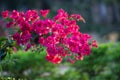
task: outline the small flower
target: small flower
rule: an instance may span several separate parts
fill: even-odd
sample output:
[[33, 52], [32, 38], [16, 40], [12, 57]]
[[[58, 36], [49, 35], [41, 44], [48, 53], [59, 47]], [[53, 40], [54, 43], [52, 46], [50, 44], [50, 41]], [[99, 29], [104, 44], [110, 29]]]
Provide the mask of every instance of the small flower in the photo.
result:
[[51, 62], [55, 64], [57, 64], [61, 62], [62, 60], [62, 58], [60, 56], [56, 55], [54, 56], [47, 54], [46, 59]]
[[17, 52], [17, 48], [15, 47], [13, 47], [13, 51], [16, 52]]
[[78, 60], [83, 60], [84, 56], [80, 55], [79, 56], [75, 56], [75, 59]]
[[7, 18], [9, 13], [9, 11], [7, 10], [2, 12], [2, 16], [3, 18]]
[[10, 22], [8, 23], [7, 23], [6, 27], [8, 28], [12, 28], [10, 27], [14, 26], [15, 23], [14, 22]]
[[11, 18], [16, 20], [19, 16], [19, 12], [15, 10], [13, 10], [10, 16], [10, 18]]
[[74, 62], [76, 61], [70, 58], [69, 58], [66, 60], [72, 64], [76, 63]]
[[20, 37], [21, 41], [21, 44], [24, 45], [25, 44], [30, 40], [31, 36], [30, 32], [28, 31], [24, 31], [25, 32], [22, 32]]
[[31, 44], [29, 42], [26, 47], [25, 51], [27, 51], [31, 48]]
[[40, 14], [44, 17], [46, 17], [49, 12], [49, 10], [40, 10]]
[[98, 48], [98, 45], [96, 40], [93, 40], [92, 43], [92, 47], [94, 47]]
[[27, 12], [26, 10], [25, 17], [27, 21], [29, 21], [33, 22], [39, 19], [38, 13], [37, 10], [28, 10]]
[[24, 31], [22, 32], [27, 31], [31, 32], [32, 28], [30, 24], [28, 23], [30, 22], [25, 21], [21, 23], [20, 26], [21, 31]]
[[58, 13], [54, 18], [55, 21], [57, 22], [61, 22], [63, 20], [68, 18], [68, 13], [63, 10], [64, 9], [60, 9], [57, 11]]
[[71, 16], [70, 14], [70, 19], [75, 19], [79, 21], [83, 21], [85, 24], [85, 20], [81, 15], [77, 14], [72, 14]]
[[17, 42], [18, 46], [21, 42], [20, 34], [17, 32], [11, 36], [13, 37], [13, 39]]

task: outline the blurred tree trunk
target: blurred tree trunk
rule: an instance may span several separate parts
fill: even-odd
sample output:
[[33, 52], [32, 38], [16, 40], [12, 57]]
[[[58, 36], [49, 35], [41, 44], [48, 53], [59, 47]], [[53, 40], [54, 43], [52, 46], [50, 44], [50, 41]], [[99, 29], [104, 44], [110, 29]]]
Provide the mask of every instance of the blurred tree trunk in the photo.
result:
[[116, 22], [120, 22], [120, 7], [119, 3], [115, 3], [114, 1], [113, 5], [114, 7], [114, 11], [115, 15], [114, 15], [116, 20], [114, 21]]
[[100, 8], [98, 3], [92, 2], [91, 9], [92, 19], [94, 24], [99, 24], [100, 22]]

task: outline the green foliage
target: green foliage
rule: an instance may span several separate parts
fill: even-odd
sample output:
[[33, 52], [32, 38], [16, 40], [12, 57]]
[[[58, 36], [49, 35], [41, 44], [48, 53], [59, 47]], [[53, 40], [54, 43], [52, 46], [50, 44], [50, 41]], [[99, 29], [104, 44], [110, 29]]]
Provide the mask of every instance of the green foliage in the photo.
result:
[[[86, 80], [115, 80], [119, 79], [120, 71], [120, 64], [119, 66], [120, 60], [119, 61], [120, 55], [120, 43], [117, 44], [104, 44], [100, 45], [98, 49], [94, 49], [92, 50], [92, 54], [84, 59], [84, 61], [78, 61], [73, 65], [71, 66], [75, 66], [77, 70], [81, 73], [85, 73], [89, 76], [89, 79]], [[82, 77], [81, 80], [83, 79]], [[84, 74], [80, 74], [82, 75]]]
[[51, 63], [47, 61], [46, 61], [45, 57], [46, 53], [45, 50], [39, 53], [28, 51], [29, 52], [19, 51], [18, 52], [11, 55], [11, 57], [9, 57], [7, 56], [4, 61], [1, 62], [3, 73], [6, 72], [8, 73], [6, 75], [2, 73], [2, 77], [7, 77], [19, 79], [34, 80], [119, 80], [120, 70], [120, 43], [110, 43], [108, 44], [103, 44], [99, 45], [99, 48], [97, 49], [94, 48], [90, 56], [85, 57], [83, 61], [78, 61], [74, 64], [71, 64], [65, 61], [65, 63], [63, 60], [63, 63], [56, 65]]
[[8, 37], [9, 38], [4, 37], [0, 37], [0, 61], [1, 61], [5, 58], [7, 54], [12, 54], [13, 52], [13, 46], [17, 48], [16, 43]]

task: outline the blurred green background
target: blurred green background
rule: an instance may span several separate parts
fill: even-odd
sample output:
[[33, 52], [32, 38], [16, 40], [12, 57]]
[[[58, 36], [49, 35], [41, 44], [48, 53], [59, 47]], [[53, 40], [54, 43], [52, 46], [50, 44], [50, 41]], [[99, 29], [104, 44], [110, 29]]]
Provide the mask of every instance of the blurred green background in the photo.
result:
[[[100, 44], [98, 49], [93, 49], [91, 55], [87, 57], [82, 61], [78, 61], [74, 64], [70, 64], [68, 63], [64, 60], [62, 64], [56, 65], [50, 63], [45, 60], [45, 51], [38, 53], [31, 54], [34, 53], [30, 51], [26, 52], [22, 51], [21, 50], [16, 53], [10, 57], [8, 55], [5, 60], [1, 62], [1, 67], [0, 77], [9, 78], [13, 79], [13, 78], [17, 79], [30, 80], [118, 80], [120, 79], [119, 74], [120, 76], [120, 41], [120, 0], [0, 0], [0, 13], [5, 10], [7, 9], [13, 11], [11, 10], [25, 11], [31, 9], [38, 9], [36, 10], [43, 9], [50, 9], [51, 13], [51, 17], [55, 15], [57, 10], [61, 8], [62, 8], [69, 13], [78, 13], [82, 15], [85, 19], [87, 23], [79, 23], [80, 27], [80, 31], [84, 33], [88, 33], [93, 36], [93, 38], [97, 40], [99, 44]], [[8, 30], [5, 28], [4, 24], [0, 18], [0, 37], [4, 37], [8, 34]], [[0, 17], [1, 19], [1, 14]]]
[[66, 60], [63, 60], [63, 62], [59, 64], [53, 64], [47, 61], [46, 62], [45, 55], [45, 50], [44, 50], [40, 53], [33, 52], [29, 51], [28, 52], [20, 51], [11, 55], [11, 57], [8, 55], [1, 63], [1, 65], [2, 69], [0, 73], [1, 79], [3, 78], [3, 80], [8, 80], [9, 77], [12, 80], [15, 78], [15, 80], [53, 80], [119, 80], [120, 78], [120, 43], [108, 43], [106, 44], [100, 44], [98, 49], [92, 49], [92, 52], [90, 56], [86, 56], [83, 61], [79, 61], [75, 62], [75, 64], [68, 63]]

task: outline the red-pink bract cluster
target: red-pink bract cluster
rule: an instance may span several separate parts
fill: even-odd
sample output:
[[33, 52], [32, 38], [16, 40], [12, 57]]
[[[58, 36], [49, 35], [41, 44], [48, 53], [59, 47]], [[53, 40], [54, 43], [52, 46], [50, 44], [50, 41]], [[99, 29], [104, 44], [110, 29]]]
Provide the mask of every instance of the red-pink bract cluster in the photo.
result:
[[[90, 55], [91, 49], [91, 47], [97, 47], [97, 43], [95, 40], [90, 43], [92, 44], [89, 44], [89, 40], [91, 37], [90, 35], [79, 32], [79, 28], [81, 28], [78, 26], [76, 21], [80, 21], [81, 19], [84, 23], [85, 22], [82, 16], [78, 14], [74, 14], [70, 15], [62, 9], [59, 9], [57, 15], [52, 18], [47, 18], [47, 16], [49, 12], [49, 10], [39, 10], [41, 11], [35, 10], [28, 10], [25, 12], [19, 12], [15, 10], [14, 10], [11, 12], [7, 10], [2, 12], [2, 17], [5, 19], [12, 19], [10, 22], [9, 20], [6, 26], [8, 28], [17, 28], [19, 29], [16, 33], [12, 35], [13, 39], [14, 40], [15, 40], [18, 45], [26, 45], [25, 51], [26, 49], [26, 51], [31, 48], [31, 46], [35, 45], [36, 42], [45, 47], [46, 47], [46, 53], [47, 51], [46, 59], [51, 62], [56, 64], [61, 62], [64, 57], [66, 57], [69, 62], [73, 63], [77, 60], [83, 60], [83, 57], [89, 55]], [[32, 37], [34, 37], [33, 34], [38, 35], [38, 37], [37, 41]]]

